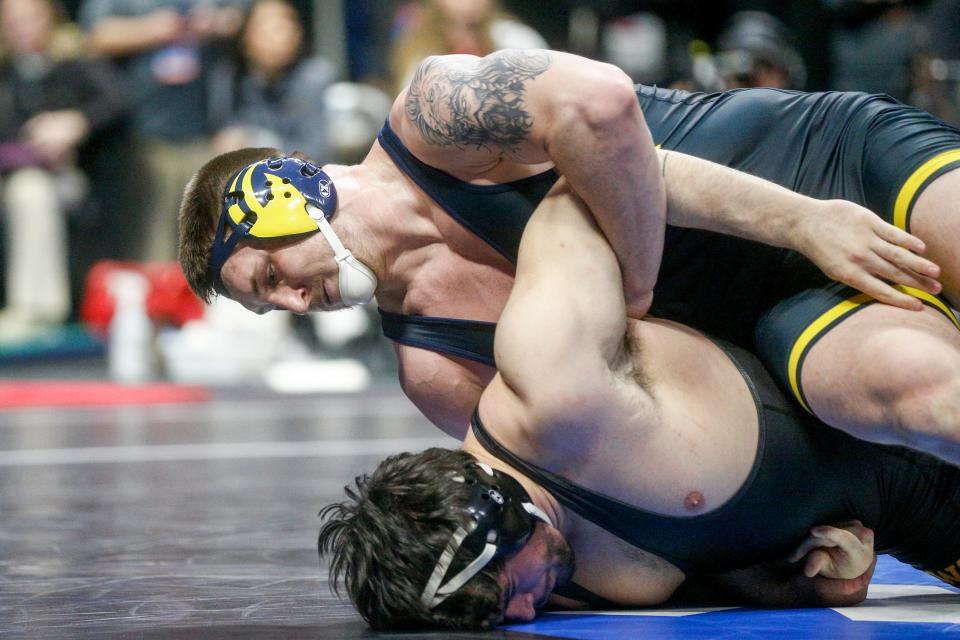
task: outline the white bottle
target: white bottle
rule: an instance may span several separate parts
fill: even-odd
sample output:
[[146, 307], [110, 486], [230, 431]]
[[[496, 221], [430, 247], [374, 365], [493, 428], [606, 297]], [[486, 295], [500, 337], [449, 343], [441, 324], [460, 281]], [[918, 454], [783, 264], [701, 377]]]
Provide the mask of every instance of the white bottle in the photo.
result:
[[150, 379], [152, 374], [152, 339], [153, 329], [152, 324], [146, 312], [146, 300], [149, 284], [145, 276], [134, 271], [122, 270], [110, 275], [109, 288], [114, 299], [115, 307], [109, 328], [108, 365], [111, 378], [118, 382], [130, 384], [141, 383]]

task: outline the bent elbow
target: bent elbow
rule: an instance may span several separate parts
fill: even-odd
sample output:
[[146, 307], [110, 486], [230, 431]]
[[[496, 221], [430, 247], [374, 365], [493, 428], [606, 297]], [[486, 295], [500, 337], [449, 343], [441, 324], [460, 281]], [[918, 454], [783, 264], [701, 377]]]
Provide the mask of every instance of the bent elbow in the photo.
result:
[[622, 136], [625, 132], [623, 127], [637, 118], [642, 116], [632, 80], [618, 68], [604, 63], [602, 72], [594, 75], [589, 82], [584, 83], [575, 102], [576, 108], [576, 115], [594, 131], [615, 130]]

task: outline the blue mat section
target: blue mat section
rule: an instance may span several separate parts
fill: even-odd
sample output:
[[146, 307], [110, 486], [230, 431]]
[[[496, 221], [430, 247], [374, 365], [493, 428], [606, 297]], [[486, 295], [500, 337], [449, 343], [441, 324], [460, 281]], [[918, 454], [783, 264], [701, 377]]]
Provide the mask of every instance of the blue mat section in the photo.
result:
[[960, 590], [952, 588], [924, 573], [886, 556], [879, 559], [868, 600], [859, 606], [840, 609], [761, 610], [742, 608], [702, 611], [675, 611], [649, 610], [609, 615], [584, 613], [568, 614], [554, 613], [542, 615], [533, 623], [506, 627], [511, 630], [579, 640], [607, 640], [611, 638], [654, 638], [659, 640], [711, 638], [756, 639], [782, 638], [790, 640], [837, 639], [864, 640], [905, 640], [934, 637], [960, 637]]

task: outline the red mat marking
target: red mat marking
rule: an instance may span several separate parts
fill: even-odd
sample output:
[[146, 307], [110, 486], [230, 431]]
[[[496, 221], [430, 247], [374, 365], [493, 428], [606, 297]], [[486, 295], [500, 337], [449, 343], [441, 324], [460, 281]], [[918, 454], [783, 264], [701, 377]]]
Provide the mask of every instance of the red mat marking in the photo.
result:
[[209, 389], [203, 387], [165, 383], [134, 385], [124, 385], [106, 382], [66, 381], [43, 381], [39, 382], [24, 382], [0, 383], [0, 409], [44, 406], [141, 405], [172, 403], [202, 402], [210, 399], [212, 395]]

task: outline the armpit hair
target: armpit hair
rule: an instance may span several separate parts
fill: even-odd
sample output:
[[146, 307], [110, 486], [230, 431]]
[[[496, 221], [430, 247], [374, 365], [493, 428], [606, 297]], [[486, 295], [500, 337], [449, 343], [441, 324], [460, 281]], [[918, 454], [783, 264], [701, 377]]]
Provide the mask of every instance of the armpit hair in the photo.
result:
[[612, 365], [612, 369], [625, 380], [637, 385], [647, 393], [651, 393], [651, 381], [641, 365], [642, 357], [642, 343], [639, 330], [639, 322], [628, 320], [624, 336], [618, 354]]

